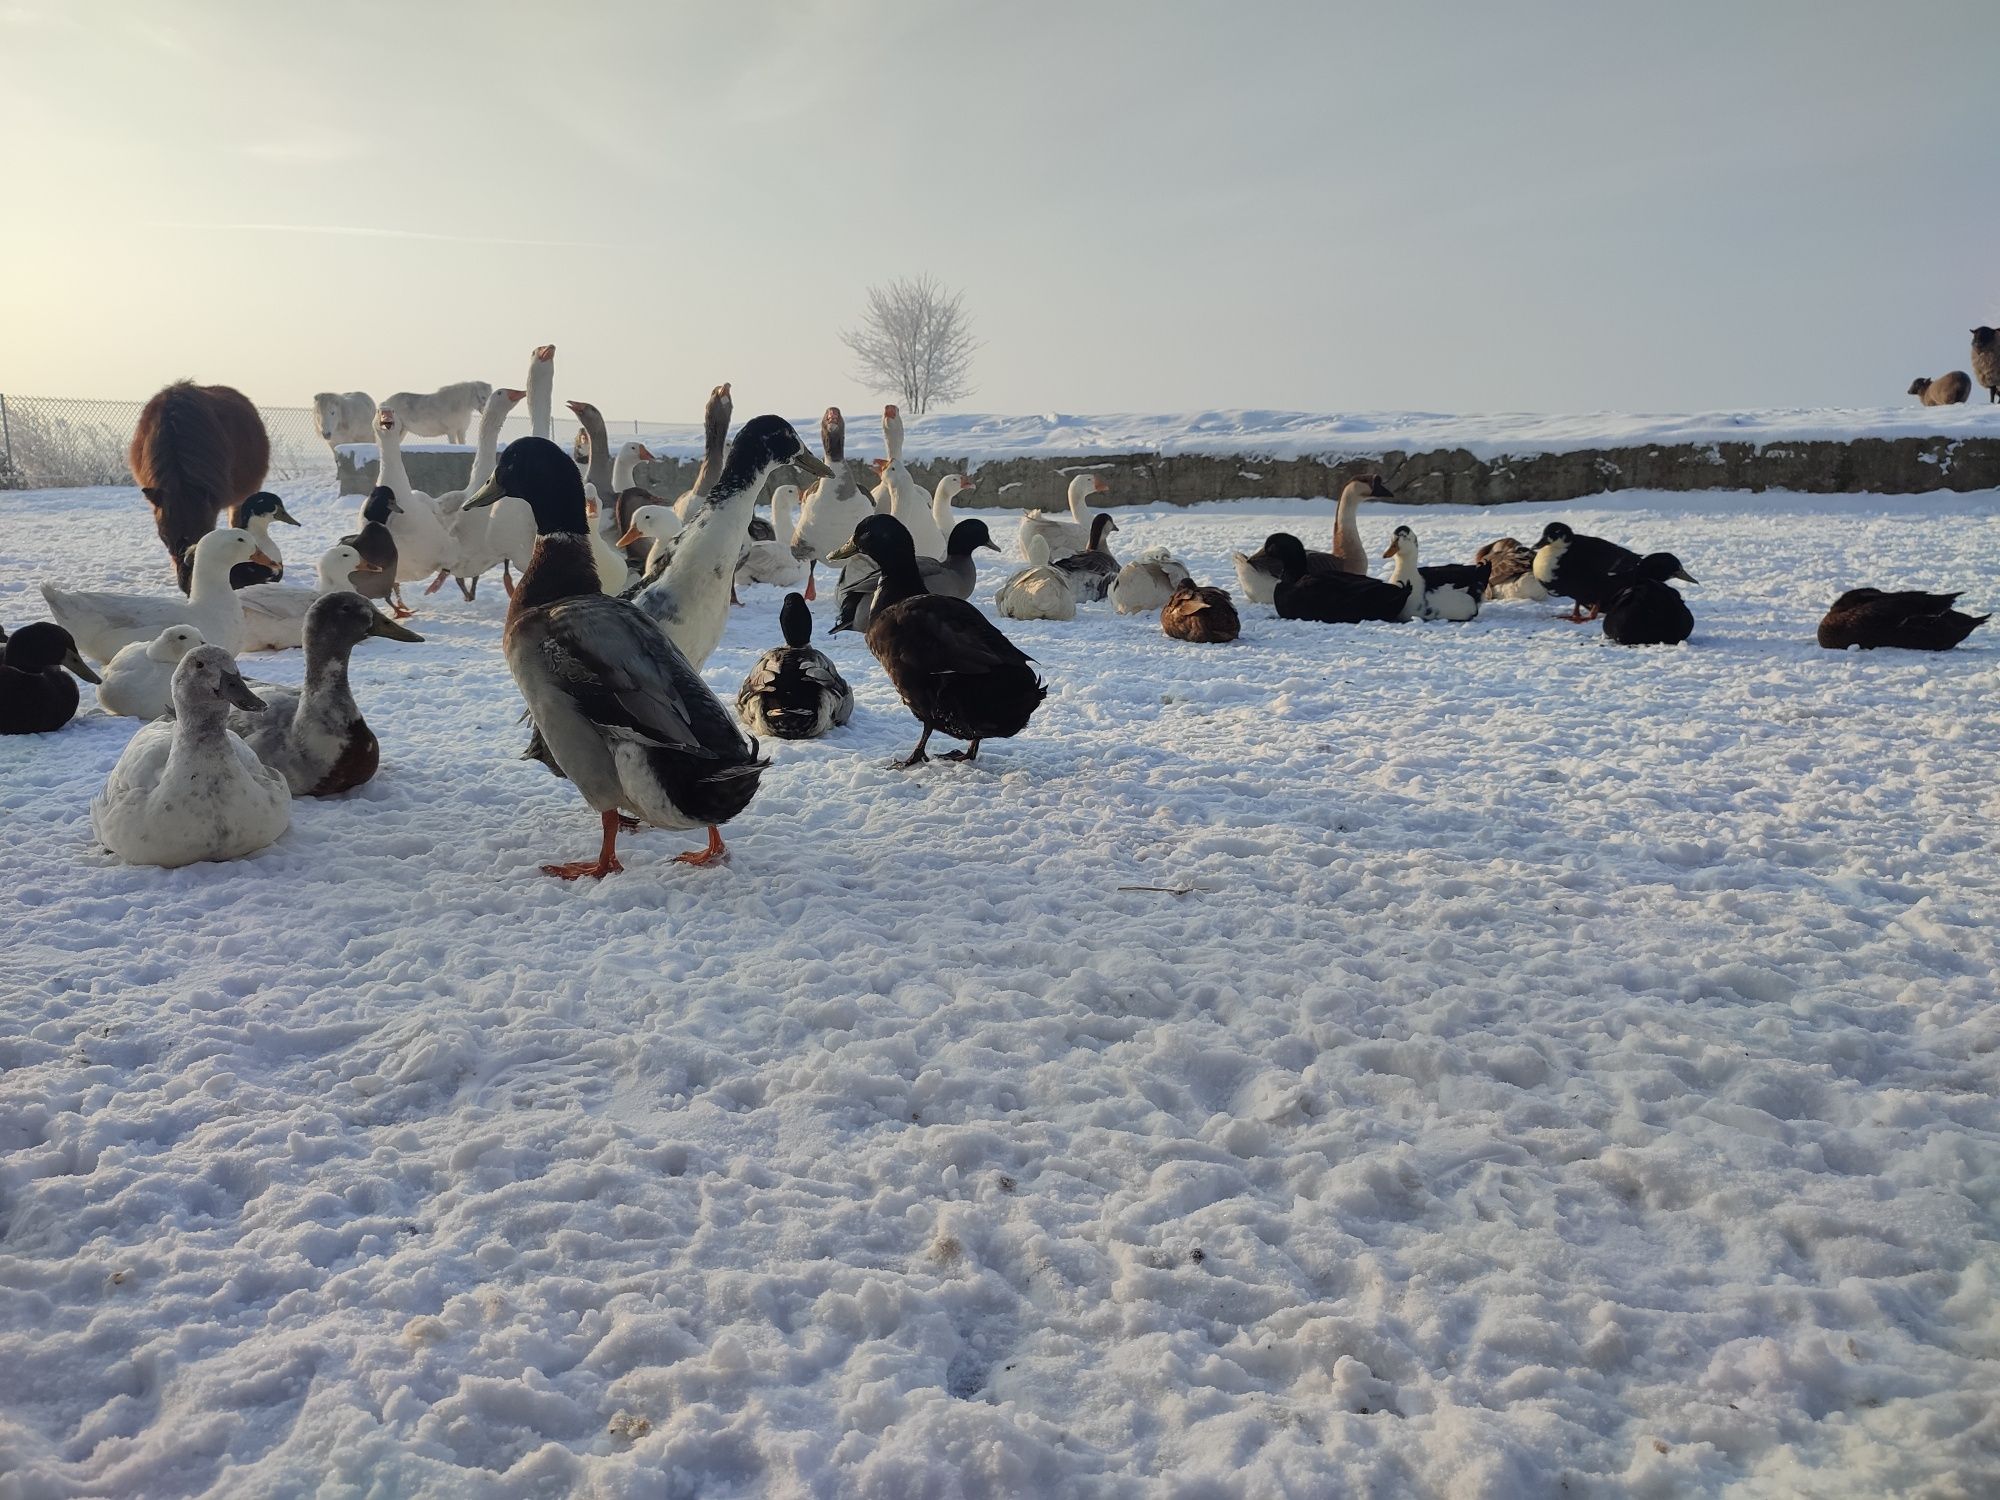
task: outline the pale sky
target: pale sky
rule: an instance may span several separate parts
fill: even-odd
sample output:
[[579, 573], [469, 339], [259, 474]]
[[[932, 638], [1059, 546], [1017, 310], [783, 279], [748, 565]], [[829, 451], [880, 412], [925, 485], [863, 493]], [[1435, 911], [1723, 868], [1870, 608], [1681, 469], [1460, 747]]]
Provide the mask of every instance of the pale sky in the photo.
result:
[[1670, 3], [991, 3], [301, 4], [0, 0], [0, 392], [135, 398], [180, 375], [237, 385], [266, 405], [302, 405], [316, 389], [428, 388], [457, 378], [519, 383], [532, 344], [558, 343], [558, 396], [592, 399], [612, 417], [693, 421], [708, 386], [732, 379], [739, 413], [871, 404], [838, 339], [870, 282], [924, 270], [963, 290], [983, 340], [967, 411], [1080, 413], [1222, 407], [1458, 411], [1704, 410], [1737, 406], [1902, 404], [1911, 377], [1965, 367], [1969, 326], [2000, 321], [2000, 12], [1991, 0], [1674, 0]]

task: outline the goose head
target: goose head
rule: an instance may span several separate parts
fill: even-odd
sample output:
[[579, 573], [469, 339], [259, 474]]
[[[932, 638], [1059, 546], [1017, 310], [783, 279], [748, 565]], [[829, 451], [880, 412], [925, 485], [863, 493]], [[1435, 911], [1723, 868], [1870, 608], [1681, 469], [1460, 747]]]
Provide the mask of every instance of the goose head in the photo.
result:
[[177, 718], [189, 722], [219, 718], [228, 704], [255, 713], [267, 706], [246, 684], [231, 654], [219, 646], [203, 645], [188, 652], [181, 660], [172, 678], [171, 694]]
[[900, 465], [904, 440], [904, 423], [899, 407], [894, 404], [886, 404], [883, 409], [882, 421], [885, 443], [892, 461]]
[[61, 625], [44, 621], [25, 626], [7, 638], [0, 659], [8, 667], [22, 672], [37, 674], [56, 668], [65, 669], [88, 683], [97, 684], [102, 680], [83, 660], [70, 633]]
[[564, 534], [585, 535], [589, 526], [582, 478], [573, 461], [554, 442], [531, 436], [512, 441], [500, 456], [493, 475], [464, 502], [464, 510], [489, 506], [510, 495], [524, 501], [534, 513], [538, 535]]
[[1394, 491], [1385, 485], [1380, 475], [1375, 472], [1358, 476], [1343, 486], [1340, 498], [1344, 501], [1354, 502], [1365, 499], [1394, 499]]
[[657, 542], [671, 539], [679, 534], [682, 528], [679, 517], [670, 505], [650, 504], [640, 507], [632, 513], [628, 528], [613, 544], [619, 547], [628, 547], [645, 540]]
[[406, 431], [401, 421], [390, 407], [378, 408], [375, 425], [377, 430], [378, 442], [389, 442], [400, 445], [404, 438]]
[[729, 445], [723, 467], [709, 498], [716, 504], [747, 489], [759, 488], [771, 469], [787, 464], [820, 478], [830, 477], [832, 470], [808, 451], [794, 428], [783, 417], [763, 414], [746, 422]]
[[532, 363], [544, 365], [552, 363], [557, 348], [551, 343], [535, 347], [532, 351]]
[[306, 615], [303, 627], [303, 642], [308, 653], [315, 658], [326, 651], [343, 657], [363, 639], [374, 636], [409, 642], [422, 642], [421, 636], [383, 615], [358, 593], [344, 590], [325, 594], [313, 603]]
[[1558, 522], [1551, 522], [1546, 525], [1537, 544], [1537, 548], [1554, 545], [1567, 546], [1573, 538], [1574, 534], [1571, 528], [1564, 523]]
[[144, 654], [150, 660], [162, 663], [177, 663], [190, 651], [205, 644], [199, 630], [187, 623], [167, 628], [146, 646]]
[[823, 451], [829, 464], [841, 462], [844, 457], [845, 424], [843, 415], [838, 407], [829, 406], [823, 414], [820, 426]]
[[992, 538], [986, 522], [981, 519], [960, 520], [953, 528], [947, 542], [947, 557], [968, 557], [975, 549], [1001, 550]]
[[654, 461], [655, 456], [646, 445], [635, 440], [629, 440], [620, 444], [615, 456], [612, 483], [614, 494], [621, 495], [627, 490], [634, 487], [635, 473], [638, 463]]
[[351, 574], [358, 572], [381, 572], [381, 567], [364, 561], [353, 546], [337, 543], [322, 555], [318, 564], [319, 589], [323, 593], [351, 589]]

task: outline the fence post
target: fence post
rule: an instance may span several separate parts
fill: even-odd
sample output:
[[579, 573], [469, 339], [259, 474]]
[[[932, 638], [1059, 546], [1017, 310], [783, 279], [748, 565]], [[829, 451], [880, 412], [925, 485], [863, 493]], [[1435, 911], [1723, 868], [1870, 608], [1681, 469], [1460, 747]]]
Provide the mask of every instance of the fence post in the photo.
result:
[[11, 472], [13, 468], [11, 448], [11, 434], [8, 421], [5, 394], [0, 392], [0, 453], [4, 453], [4, 458], [0, 460], [0, 472]]

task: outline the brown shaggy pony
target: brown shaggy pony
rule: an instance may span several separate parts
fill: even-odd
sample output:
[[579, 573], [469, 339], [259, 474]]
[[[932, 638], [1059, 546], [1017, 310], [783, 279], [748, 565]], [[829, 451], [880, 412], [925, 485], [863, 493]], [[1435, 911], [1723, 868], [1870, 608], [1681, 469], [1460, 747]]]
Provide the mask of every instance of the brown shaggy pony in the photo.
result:
[[127, 453], [133, 475], [153, 508], [157, 533], [172, 558], [182, 592], [190, 589], [193, 544], [214, 528], [219, 514], [261, 489], [270, 462], [269, 438], [255, 406], [236, 389], [179, 381], [161, 390], [145, 405]]

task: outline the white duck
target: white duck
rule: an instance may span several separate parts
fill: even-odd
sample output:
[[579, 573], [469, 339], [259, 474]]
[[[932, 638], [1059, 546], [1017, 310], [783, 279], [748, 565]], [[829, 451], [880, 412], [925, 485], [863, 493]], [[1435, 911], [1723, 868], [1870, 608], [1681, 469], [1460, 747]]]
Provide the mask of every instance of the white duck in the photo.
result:
[[272, 844], [288, 828], [291, 794], [282, 775], [261, 763], [253, 751], [226, 727], [229, 704], [257, 712], [265, 706], [244, 682], [229, 652], [207, 644], [184, 655], [172, 678], [173, 717], [143, 726], [127, 745], [90, 810], [95, 835], [115, 856], [128, 863], [176, 867], [200, 861], [241, 858]]
[[247, 530], [221, 527], [204, 535], [195, 545], [190, 592], [187, 596], [132, 595], [113, 592], [67, 592], [44, 583], [40, 589], [55, 621], [67, 629], [81, 651], [96, 661], [108, 662], [124, 645], [153, 641], [163, 630], [178, 624], [193, 624], [207, 642], [232, 653], [241, 646], [245, 618], [239, 591], [230, 588], [230, 570], [242, 561], [270, 565]]
[[586, 516], [589, 522], [588, 537], [593, 562], [597, 575], [600, 592], [615, 596], [621, 595], [632, 582], [630, 565], [626, 553], [605, 536], [599, 520], [601, 508], [593, 496], [586, 494]]
[[833, 476], [815, 483], [804, 494], [799, 520], [792, 538], [795, 548], [803, 548], [809, 563], [804, 598], [809, 601], [816, 599], [815, 574], [817, 561], [850, 539], [856, 524], [875, 511], [871, 495], [856, 484], [844, 460], [845, 421], [838, 407], [828, 407], [821, 420], [821, 439], [826, 462]]
[[1109, 597], [1118, 613], [1147, 613], [1162, 608], [1181, 584], [1190, 581], [1190, 571], [1161, 546], [1144, 549], [1133, 561], [1124, 565], [1110, 584]]
[[100, 705], [109, 714], [152, 720], [161, 717], [171, 705], [171, 684], [176, 667], [186, 654], [204, 644], [199, 631], [190, 624], [171, 626], [149, 642], [135, 642], [120, 649], [104, 668], [95, 694]]
[[998, 613], [1010, 619], [1070, 621], [1076, 616], [1076, 592], [1070, 577], [1050, 564], [1047, 539], [1039, 533], [1032, 533], [1024, 539], [1030, 565], [1002, 583], [996, 591], [995, 604]]
[[352, 574], [380, 571], [362, 559], [355, 547], [337, 543], [320, 557], [315, 586], [292, 584], [263, 584], [237, 591], [244, 612], [240, 652], [300, 649], [303, 644], [305, 618], [313, 603], [326, 593], [353, 589]]
[[955, 513], [954, 502], [957, 496], [975, 487], [963, 474], [949, 473], [940, 478], [933, 490], [931, 512], [933, 521], [948, 545], [954, 527], [961, 518]]
[[788, 483], [774, 486], [772, 492], [772, 524], [776, 540], [751, 542], [738, 564], [735, 576], [736, 584], [770, 584], [791, 588], [803, 582], [807, 571], [805, 562], [791, 539], [795, 532], [794, 507], [799, 495], [798, 487]]
[[393, 490], [399, 509], [391, 516], [388, 527], [397, 544], [395, 605], [404, 608], [399, 585], [419, 579], [428, 579], [441, 570], [455, 567], [458, 552], [431, 495], [412, 489], [401, 450], [405, 435], [403, 425], [390, 408], [384, 407], [377, 413], [377, 427], [380, 467], [378, 482]]
[[946, 537], [932, 515], [932, 495], [919, 484], [904, 462], [904, 424], [897, 406], [890, 404], [883, 408], [883, 433], [889, 457], [881, 466], [881, 478], [873, 492], [876, 511], [892, 515], [909, 530], [918, 556], [940, 559], [945, 555]]
[[508, 496], [493, 506], [466, 510], [463, 501], [485, 484], [497, 464], [499, 432], [526, 393], [523, 389], [501, 388], [493, 390], [480, 416], [473, 461], [465, 488], [438, 496], [435, 504], [458, 552], [453, 567], [441, 569], [424, 592], [435, 593], [448, 575], [454, 578], [464, 599], [474, 600], [479, 578], [496, 565], [502, 567], [502, 584], [511, 598], [513, 587], [510, 563], [524, 563], [533, 550], [535, 527], [532, 512], [525, 502]]
[[1108, 492], [1110, 486], [1102, 477], [1092, 474], [1080, 474], [1073, 477], [1068, 488], [1069, 520], [1064, 520], [1038, 509], [1030, 510], [1020, 523], [1019, 532], [1023, 556], [1028, 557], [1028, 538], [1036, 533], [1046, 541], [1049, 560], [1053, 561], [1088, 549], [1093, 512], [1089, 502], [1091, 495]]
[[682, 530], [681, 522], [670, 504], [648, 504], [632, 512], [628, 528], [613, 544], [622, 548], [633, 547], [642, 542], [651, 542], [641, 576], [651, 581], [667, 565]]
[[1474, 619], [1479, 614], [1480, 599], [1468, 589], [1453, 584], [1429, 588], [1418, 565], [1419, 546], [1414, 531], [1406, 525], [1398, 525], [1389, 546], [1382, 555], [1395, 561], [1389, 582], [1408, 588], [1408, 596], [1400, 617], [1404, 621], [1420, 619], [1462, 622]]

